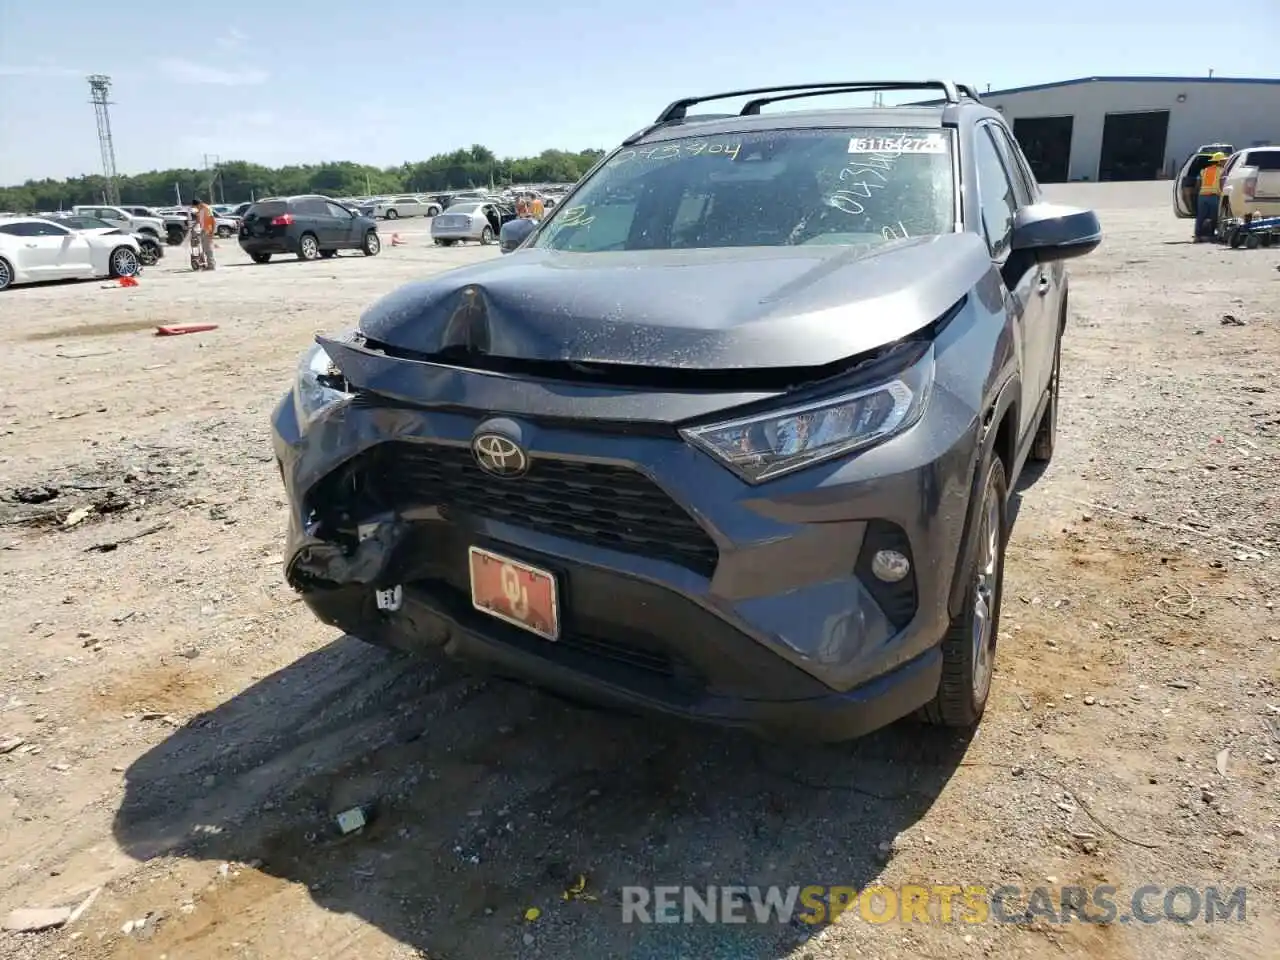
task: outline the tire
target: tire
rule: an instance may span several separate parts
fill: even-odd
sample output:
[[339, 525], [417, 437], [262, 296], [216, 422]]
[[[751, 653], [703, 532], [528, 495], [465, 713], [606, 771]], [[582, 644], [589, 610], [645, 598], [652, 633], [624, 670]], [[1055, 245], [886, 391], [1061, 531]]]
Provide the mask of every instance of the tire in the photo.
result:
[[272, 257], [272, 253], [255, 253], [250, 255], [254, 263], [261, 264], [265, 264], [269, 263]]
[[981, 719], [989, 697], [999, 623], [1007, 528], [1007, 482], [1003, 461], [993, 452], [984, 467], [977, 495], [980, 499], [977, 517], [970, 540], [965, 547], [962, 575], [967, 579], [962, 610], [951, 622], [942, 642], [942, 674], [935, 699], [923, 709], [927, 722], [948, 727], [970, 729]]
[[337, 255], [337, 250], [320, 250], [320, 257], [326, 259], [332, 258]]
[[385, 214], [385, 219], [389, 221], [398, 219], [398, 212], [394, 209], [388, 209]]
[[1028, 458], [1030, 462], [1047, 463], [1052, 459], [1056, 440], [1056, 426], [1058, 415], [1060, 380], [1061, 346], [1061, 335], [1059, 335], [1055, 348], [1048, 401], [1042, 415]]
[[186, 235], [185, 230], [177, 227], [167, 230], [166, 241], [168, 245], [173, 246], [182, 243]]
[[216, 236], [221, 239], [225, 239], [229, 238], [234, 234], [230, 227], [223, 226], [216, 227]]
[[1245, 239], [1245, 234], [1237, 227], [1231, 230], [1228, 237], [1229, 246], [1233, 249], [1238, 249]]
[[376, 256], [380, 252], [381, 246], [380, 239], [375, 230], [369, 230], [366, 234], [361, 247], [363, 253], [367, 256]]
[[1257, 249], [1260, 245], [1260, 236], [1254, 233], [1249, 233], [1245, 238], [1244, 243], [1245, 249], [1252, 250]]
[[139, 259], [143, 266], [154, 266], [161, 259], [161, 249], [157, 243], [148, 243], [140, 244]]
[[309, 233], [304, 233], [299, 240], [299, 247], [297, 255], [300, 260], [313, 261], [319, 258], [320, 254], [320, 250], [317, 237], [313, 234]]
[[6, 289], [13, 283], [13, 269], [7, 260], [0, 258], [0, 292]]
[[137, 253], [131, 247], [121, 246], [114, 249], [109, 256], [109, 276], [114, 277], [125, 277], [136, 276], [140, 269], [140, 261]]
[[439, 207], [434, 205], [430, 205], [428, 209], [426, 216], [433, 218], [439, 215], [441, 211]]
[[491, 245], [494, 241], [494, 232], [490, 226], [485, 226], [482, 231], [479, 242], [483, 245]]

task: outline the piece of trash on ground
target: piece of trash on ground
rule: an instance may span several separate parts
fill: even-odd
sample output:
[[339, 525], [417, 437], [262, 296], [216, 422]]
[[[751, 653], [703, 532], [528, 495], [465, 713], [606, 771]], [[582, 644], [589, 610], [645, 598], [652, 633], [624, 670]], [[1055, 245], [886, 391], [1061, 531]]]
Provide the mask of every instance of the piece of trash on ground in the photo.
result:
[[218, 324], [184, 324], [156, 326], [156, 336], [172, 336], [209, 331], [218, 329]]
[[16, 932], [36, 932], [63, 926], [71, 917], [73, 911], [65, 906], [55, 908], [21, 908], [11, 911], [3, 925], [4, 930]]
[[339, 813], [336, 819], [339, 829], [344, 835], [352, 833], [361, 829], [366, 825], [367, 821], [364, 810], [360, 807], [354, 807]]
[[590, 902], [597, 901], [598, 897], [586, 891], [587, 883], [585, 875], [577, 875], [577, 880], [562, 892], [562, 899], [566, 901], [571, 901], [578, 900]]

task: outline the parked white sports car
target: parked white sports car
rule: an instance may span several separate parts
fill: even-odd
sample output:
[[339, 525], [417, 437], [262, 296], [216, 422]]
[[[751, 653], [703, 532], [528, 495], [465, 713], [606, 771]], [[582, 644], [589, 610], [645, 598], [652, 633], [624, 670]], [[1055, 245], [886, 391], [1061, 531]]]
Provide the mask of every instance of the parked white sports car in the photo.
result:
[[134, 237], [121, 232], [91, 233], [71, 230], [51, 220], [34, 217], [0, 218], [0, 292], [13, 284], [62, 279], [133, 276], [140, 270], [139, 243]]

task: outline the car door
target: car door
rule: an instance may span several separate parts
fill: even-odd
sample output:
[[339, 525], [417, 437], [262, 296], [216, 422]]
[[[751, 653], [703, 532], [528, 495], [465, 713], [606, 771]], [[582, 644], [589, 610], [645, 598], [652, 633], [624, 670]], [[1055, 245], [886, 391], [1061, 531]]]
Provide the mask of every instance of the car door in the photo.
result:
[[326, 206], [329, 214], [336, 223], [334, 245], [343, 249], [359, 246], [359, 240], [356, 236], [356, 221], [352, 211], [334, 202], [328, 202]]
[[419, 216], [422, 212], [421, 207], [416, 198], [405, 196], [401, 196], [393, 199], [392, 203], [400, 217], [408, 217]]
[[329, 214], [326, 202], [319, 198], [303, 198], [293, 203], [295, 221], [300, 221], [301, 227], [298, 231], [298, 236], [308, 231], [315, 235], [320, 246], [325, 249], [331, 249], [336, 245], [334, 220]]
[[1173, 203], [1175, 215], [1186, 220], [1195, 217], [1199, 178], [1201, 172], [1208, 162], [1209, 153], [1197, 152], [1188, 158], [1179, 171], [1173, 185]]
[[1018, 426], [1020, 443], [1034, 426], [1040, 400], [1047, 385], [1048, 372], [1044, 354], [1050, 335], [1046, 327], [1044, 299], [1052, 282], [1043, 279], [1039, 265], [1011, 251], [1012, 231], [1019, 204], [1018, 194], [992, 129], [993, 123], [976, 126], [973, 138], [973, 161], [977, 182], [980, 217], [993, 261], [1001, 272], [1006, 309], [1014, 322], [1015, 347], [1020, 360], [1022, 387]]

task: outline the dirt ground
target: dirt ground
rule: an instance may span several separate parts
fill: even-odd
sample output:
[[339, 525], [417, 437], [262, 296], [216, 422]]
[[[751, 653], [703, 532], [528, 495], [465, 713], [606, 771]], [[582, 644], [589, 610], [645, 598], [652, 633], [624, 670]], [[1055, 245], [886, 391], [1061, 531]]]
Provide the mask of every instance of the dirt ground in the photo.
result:
[[[971, 742], [905, 723], [848, 746], [813, 749], [580, 709], [519, 686], [469, 678], [455, 667], [405, 660], [336, 636], [314, 620], [282, 581], [279, 558], [285, 506], [269, 453], [267, 418], [311, 335], [350, 327], [367, 304], [405, 280], [498, 254], [495, 248], [433, 248], [421, 223], [397, 225], [406, 242], [376, 257], [254, 266], [225, 241], [217, 274], [189, 275], [178, 247], [132, 291], [86, 283], [15, 289], [0, 296], [0, 337], [10, 370], [0, 412], [0, 918], [14, 908], [73, 906], [100, 892], [77, 919], [49, 932], [0, 935], [0, 957], [13, 958], [576, 958], [1220, 958], [1276, 956], [1280, 937], [1280, 623], [1273, 605], [1279, 580], [1280, 284], [1276, 253], [1190, 245], [1190, 224], [1171, 218], [1165, 183], [1057, 187], [1055, 197], [1098, 206], [1108, 236], [1098, 254], [1073, 266], [1073, 318], [1066, 338], [1060, 450], [1049, 470], [1021, 491], [1008, 564], [998, 672], [985, 722]], [[1247, 887], [1247, 922], [1059, 925], [1031, 915], [1016, 923], [872, 924], [852, 911], [835, 924], [622, 924], [619, 888], [629, 884], [904, 884], [1113, 884], [1124, 898], [1142, 884]], [[371, 811], [368, 828], [340, 837], [333, 816], [359, 803]], [[157, 339], [155, 323], [217, 322], [210, 333]], [[594, 900], [562, 896], [580, 875]]]

